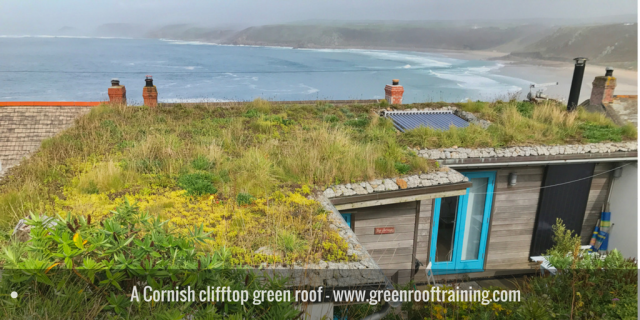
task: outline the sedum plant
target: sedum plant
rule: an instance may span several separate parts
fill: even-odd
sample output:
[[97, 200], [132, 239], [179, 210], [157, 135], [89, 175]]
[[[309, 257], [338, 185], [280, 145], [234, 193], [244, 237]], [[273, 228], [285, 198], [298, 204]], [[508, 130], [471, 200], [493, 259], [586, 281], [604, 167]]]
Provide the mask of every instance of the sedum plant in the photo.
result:
[[[31, 227], [30, 238], [26, 243], [14, 242], [5, 248], [2, 258], [4, 269], [0, 283], [0, 294], [8, 295], [14, 291], [18, 293], [18, 299], [2, 299], [0, 311], [5, 313], [4, 318], [18, 318], [33, 317], [47, 313], [49, 318], [84, 319], [123, 319], [152, 318], [181, 319], [188, 317], [192, 319], [251, 318], [259, 315], [274, 319], [289, 319], [299, 316], [300, 312], [290, 303], [264, 303], [259, 305], [196, 301], [164, 303], [145, 302], [142, 296], [143, 287], [149, 286], [154, 290], [170, 290], [190, 288], [198, 292], [209, 287], [227, 286], [234, 290], [247, 290], [252, 294], [255, 290], [278, 289], [284, 286], [286, 278], [264, 278], [246, 269], [232, 268], [230, 262], [231, 253], [224, 247], [210, 254], [203, 253], [196, 248], [210, 239], [210, 235], [204, 232], [202, 226], [193, 228], [185, 233], [178, 233], [156, 217], [140, 212], [137, 206], [126, 201], [102, 221], [94, 221], [90, 216], [73, 218], [72, 216], [52, 218], [33, 215], [25, 222]], [[139, 302], [130, 298], [135, 286], [140, 294]]]

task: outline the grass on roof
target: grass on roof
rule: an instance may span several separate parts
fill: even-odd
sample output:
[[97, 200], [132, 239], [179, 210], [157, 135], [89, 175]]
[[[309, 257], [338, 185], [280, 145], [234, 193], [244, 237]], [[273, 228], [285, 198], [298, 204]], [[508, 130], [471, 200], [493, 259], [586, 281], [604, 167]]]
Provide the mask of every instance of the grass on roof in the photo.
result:
[[256, 265], [264, 262], [325, 261], [347, 261], [347, 244], [329, 225], [327, 214], [317, 202], [306, 198], [310, 194], [331, 184], [357, 182], [384, 177], [392, 177], [408, 172], [426, 172], [436, 167], [399, 144], [393, 124], [372, 114], [372, 106], [335, 107], [330, 105], [308, 106], [275, 106], [260, 99], [242, 106], [230, 108], [204, 106], [159, 108], [99, 106], [78, 120], [75, 126], [44, 142], [37, 153], [12, 170], [0, 188], [0, 210], [6, 231], [19, 219], [32, 212], [49, 215], [70, 213], [100, 219], [127, 199], [144, 210], [170, 221], [170, 225], [184, 231], [193, 226], [203, 224], [206, 232], [213, 232], [216, 238], [201, 250], [213, 250], [223, 247], [230, 248], [236, 263]]
[[574, 112], [567, 112], [565, 106], [551, 102], [539, 104], [517, 101], [502, 102], [502, 101], [492, 103], [482, 102], [471, 102], [454, 104], [461, 109], [476, 114], [479, 118], [491, 121], [492, 125], [486, 130], [479, 126], [473, 124], [465, 128], [451, 128], [445, 131], [422, 127], [408, 131], [400, 138], [401, 142], [410, 146], [422, 148], [446, 148], [454, 146], [471, 148], [569, 144], [581, 144], [608, 141], [615, 142], [637, 139], [637, 129], [631, 124], [620, 127], [616, 125], [602, 114], [588, 112], [581, 107]]
[[[0, 184], [0, 219], [3, 231], [10, 233], [17, 220], [31, 212], [49, 215], [91, 215], [96, 219], [103, 217], [126, 199], [139, 205], [141, 209], [171, 221], [170, 225], [186, 232], [189, 227], [202, 224], [206, 232], [213, 232], [214, 239], [200, 249], [205, 251], [226, 247], [232, 252], [235, 263], [255, 265], [265, 262], [315, 261], [319, 259], [338, 261], [348, 260], [346, 243], [329, 225], [327, 214], [316, 201], [306, 199], [310, 194], [332, 184], [347, 183], [435, 170], [433, 162], [419, 157], [406, 147], [489, 147], [534, 144], [581, 143], [606, 140], [616, 141], [636, 138], [637, 133], [634, 127], [618, 127], [602, 116], [581, 111], [568, 114], [559, 106], [551, 104], [535, 105], [511, 102], [457, 104], [461, 107], [493, 122], [487, 130], [474, 125], [466, 128], [443, 131], [419, 128], [400, 135], [390, 121], [377, 115], [382, 105], [276, 105], [260, 100], [240, 106], [224, 107], [203, 105], [163, 107], [153, 110], [144, 107], [100, 106], [78, 119], [75, 126], [44, 142], [38, 152], [11, 170]], [[444, 104], [402, 105], [406, 108], [438, 107]]]

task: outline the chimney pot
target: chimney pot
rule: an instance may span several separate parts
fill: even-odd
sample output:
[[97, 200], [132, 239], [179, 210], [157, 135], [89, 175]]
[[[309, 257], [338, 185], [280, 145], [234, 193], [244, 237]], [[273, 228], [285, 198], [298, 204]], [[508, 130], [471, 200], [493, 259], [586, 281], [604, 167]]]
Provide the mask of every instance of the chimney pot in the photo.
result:
[[580, 66], [585, 65], [588, 58], [582, 57], [578, 57], [573, 59], [575, 61], [575, 65]]
[[615, 70], [611, 67], [607, 67], [606, 70], [605, 76], [610, 77], [614, 76], [613, 75], [613, 71]]
[[393, 79], [392, 82], [393, 85], [399, 85], [399, 79]]
[[148, 87], [153, 87], [153, 80], [151, 75], [147, 75], [145, 79], [145, 86]]
[[119, 79], [115, 78], [114, 77], [111, 81], [111, 85], [115, 87], [115, 86], [119, 86], [120, 84]]

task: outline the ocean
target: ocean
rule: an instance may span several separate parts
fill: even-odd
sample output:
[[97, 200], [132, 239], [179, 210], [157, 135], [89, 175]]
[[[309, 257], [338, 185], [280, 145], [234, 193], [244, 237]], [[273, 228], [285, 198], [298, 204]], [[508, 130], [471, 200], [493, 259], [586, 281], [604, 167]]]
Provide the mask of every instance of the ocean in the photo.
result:
[[127, 96], [130, 102], [141, 102], [145, 76], [152, 75], [158, 90], [160, 102], [244, 101], [260, 98], [271, 100], [368, 99], [384, 99], [384, 86], [398, 78], [405, 89], [404, 103], [440, 101], [486, 100], [505, 99], [510, 93], [528, 90], [529, 81], [501, 75], [496, 72], [505, 65], [497, 61], [453, 59], [440, 54], [416, 52], [346, 49], [296, 49], [292, 48], [218, 45], [199, 42], [166, 40], [109, 38], [34, 36], [0, 36], [0, 101], [108, 101], [107, 90], [113, 77], [127, 87]]

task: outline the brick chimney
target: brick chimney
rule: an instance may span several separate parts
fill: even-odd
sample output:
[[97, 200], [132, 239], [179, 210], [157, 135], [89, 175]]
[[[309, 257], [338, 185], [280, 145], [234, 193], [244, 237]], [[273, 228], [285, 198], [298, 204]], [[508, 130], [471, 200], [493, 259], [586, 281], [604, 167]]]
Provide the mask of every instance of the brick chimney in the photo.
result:
[[403, 86], [399, 85], [399, 80], [397, 79], [393, 79], [392, 81], [392, 85], [386, 85], [385, 88], [385, 98], [389, 104], [402, 104], [402, 99], [404, 91], [404, 90]]
[[108, 94], [109, 98], [111, 104], [126, 104], [126, 90], [125, 86], [120, 85], [119, 79], [115, 78], [111, 80], [111, 86], [108, 90]]
[[606, 74], [603, 76], [596, 76], [592, 84], [592, 90], [590, 100], [590, 105], [595, 105], [606, 104], [612, 102], [615, 88], [617, 83], [616, 79], [613, 75], [613, 68], [607, 66], [606, 70]]
[[158, 103], [158, 99], [157, 97], [158, 95], [156, 87], [153, 84], [153, 80], [151, 75], [147, 75], [145, 81], [145, 86], [143, 89], [143, 95], [144, 105], [149, 107], [152, 108], [156, 108]]

